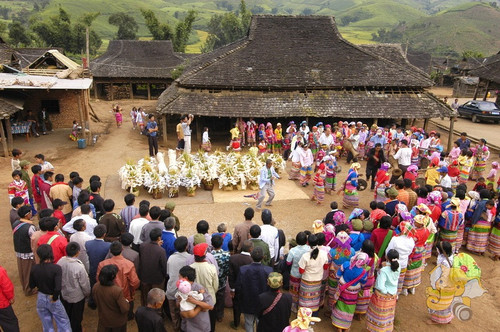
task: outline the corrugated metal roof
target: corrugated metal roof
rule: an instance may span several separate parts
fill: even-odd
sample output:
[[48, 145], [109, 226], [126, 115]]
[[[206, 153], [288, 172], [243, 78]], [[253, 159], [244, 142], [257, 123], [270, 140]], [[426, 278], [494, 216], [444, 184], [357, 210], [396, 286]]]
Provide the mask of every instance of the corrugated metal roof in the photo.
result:
[[0, 73], [0, 89], [33, 89], [62, 90], [84, 90], [89, 89], [92, 83], [92, 79], [88, 78], [74, 79], [75, 80], [67, 79], [58, 79], [57, 77], [53, 77], [29, 75], [18, 75], [14, 74]]

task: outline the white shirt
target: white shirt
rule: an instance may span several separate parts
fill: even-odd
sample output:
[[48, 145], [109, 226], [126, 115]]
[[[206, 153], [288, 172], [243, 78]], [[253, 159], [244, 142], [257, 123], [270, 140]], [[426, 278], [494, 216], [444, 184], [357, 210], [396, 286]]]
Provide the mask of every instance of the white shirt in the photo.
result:
[[204, 144], [208, 143], [210, 139], [209, 138], [208, 132], [207, 131], [203, 132], [202, 141], [203, 145]]
[[446, 175], [441, 178], [440, 185], [444, 188], [451, 188], [451, 179], [447, 173]]
[[93, 238], [88, 235], [85, 231], [81, 231], [73, 234], [70, 238], [70, 242], [77, 242], [80, 246], [80, 252], [78, 256], [78, 258], [83, 264], [87, 272], [89, 271], [89, 259], [86, 250], [85, 243], [88, 241], [92, 240]]
[[407, 268], [409, 255], [411, 254], [415, 245], [415, 240], [406, 236], [394, 236], [391, 240], [386, 250], [386, 256], [390, 249], [394, 249], [398, 251], [399, 257], [398, 261], [401, 269]]
[[94, 232], [93, 234], [94, 228], [98, 225], [96, 221], [96, 220], [88, 215], [83, 214], [83, 215], [74, 217], [64, 225], [62, 229], [67, 233], [72, 234], [76, 233], [76, 231], [73, 227], [74, 221], [79, 220], [77, 219], [82, 219], [84, 220], [86, 224], [86, 228], [85, 233], [89, 235], [91, 239], [95, 239]]
[[325, 144], [329, 147], [334, 143], [334, 139], [332, 134], [328, 135], [328, 136], [324, 133], [322, 133], [319, 139], [320, 146], [321, 145]]
[[145, 224], [150, 223], [148, 222], [150, 221], [145, 218], [140, 217], [140, 218], [133, 219], [130, 224], [129, 231], [134, 237], [133, 243], [137, 245], [141, 244], [143, 241], [140, 240], [142, 229]]
[[407, 166], [411, 165], [411, 158], [412, 152], [410, 148], [406, 147], [407, 148], [400, 148], [396, 153], [394, 156], [394, 157], [398, 162], [398, 164], [403, 166]]
[[298, 147], [298, 148], [292, 151], [290, 157], [292, 162], [295, 163], [299, 163], [300, 161], [300, 154], [303, 149], [300, 147]]
[[268, 244], [271, 258], [276, 258], [274, 257], [280, 254], [276, 251], [278, 251], [279, 247], [279, 242], [278, 229], [271, 225], [265, 224], [261, 226], [261, 235], [259, 238]]
[[359, 141], [360, 135], [358, 134], [354, 134], [350, 136], [349, 140], [350, 140], [352, 144], [354, 149], [357, 150], [359, 145]]
[[299, 156], [301, 165], [303, 167], [307, 167], [312, 165], [314, 161], [314, 158], [310, 149], [305, 150], [305, 148], [300, 154]]

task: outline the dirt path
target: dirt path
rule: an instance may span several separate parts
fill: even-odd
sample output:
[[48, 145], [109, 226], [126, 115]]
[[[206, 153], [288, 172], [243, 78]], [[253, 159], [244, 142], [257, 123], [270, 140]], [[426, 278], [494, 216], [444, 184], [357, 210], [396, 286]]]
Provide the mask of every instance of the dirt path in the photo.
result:
[[[38, 139], [33, 139], [28, 143], [22, 138], [16, 138], [16, 146], [26, 151], [26, 158], [32, 161], [35, 153], [45, 153], [49, 160], [53, 161], [57, 171], [66, 175], [75, 170], [87, 181], [92, 174], [99, 174], [104, 182], [116, 175], [119, 168], [128, 160], [137, 160], [147, 155], [147, 143], [145, 138], [132, 129], [127, 113], [132, 105], [140, 106], [145, 105], [151, 110], [154, 106], [154, 102], [147, 103], [134, 101], [127, 101], [120, 104], [125, 108], [123, 128], [116, 128], [113, 117], [110, 111], [111, 103], [100, 102], [92, 105], [101, 118], [110, 123], [109, 127], [101, 124], [98, 130], [109, 133], [99, 138], [97, 145], [80, 150], [76, 148], [76, 143], [67, 140], [68, 131], [60, 130]], [[423, 283], [418, 289], [416, 295], [401, 298], [397, 306], [396, 331], [462, 331], [475, 328], [479, 331], [495, 331], [500, 324], [500, 318], [496, 313], [500, 312], [500, 263], [494, 263], [487, 257], [475, 257], [479, 265], [483, 270], [483, 286], [489, 291], [480, 298], [472, 300], [472, 308], [474, 315], [471, 321], [464, 323], [455, 319], [450, 326], [430, 327], [424, 323], [427, 317], [425, 287], [429, 286], [428, 273], [434, 266], [432, 260], [424, 272]], [[286, 197], [291, 193], [297, 196], [290, 199], [280, 199], [273, 203], [272, 212], [280, 228], [284, 229], [288, 239], [294, 237], [297, 232], [311, 228], [314, 219], [322, 219], [329, 210], [327, 206], [317, 206], [307, 198], [312, 194], [312, 187], [304, 189], [291, 181], [282, 179], [277, 188], [277, 196]], [[220, 222], [226, 222], [230, 230], [243, 219], [243, 210], [250, 205], [254, 206], [255, 201], [242, 197], [243, 192], [233, 191], [236, 199], [229, 201], [209, 203], [193, 200], [194, 205], [182, 198], [183, 204], [179, 202], [176, 212], [181, 221], [181, 235], [189, 235], [193, 232], [196, 222], [203, 218], [209, 221], [212, 232]], [[41, 331], [41, 325], [36, 312], [36, 301], [34, 297], [26, 298], [22, 293], [19, 284], [10, 228], [6, 225], [9, 208], [7, 195], [1, 195], [0, 214], [4, 216], [4, 226], [0, 230], [0, 234], [4, 240], [0, 244], [0, 264], [6, 268], [16, 287], [16, 302], [13, 308], [20, 319], [21, 331]], [[0, 165], [4, 171], [0, 173], [0, 184], [4, 189], [10, 181], [10, 159], [0, 159]], [[97, 324], [97, 313], [86, 308], [84, 318], [84, 326], [87, 331], [95, 331]], [[223, 323], [218, 324], [217, 331], [230, 331], [229, 324], [233, 313], [227, 308]], [[315, 331], [332, 331], [331, 324], [321, 311], [320, 317], [324, 320], [315, 326]], [[366, 191], [360, 194], [361, 207], [368, 208], [373, 193]], [[117, 208], [123, 206], [121, 198], [126, 193], [114, 188], [112, 196], [116, 201]], [[364, 321], [354, 321], [351, 331], [361, 331], [364, 327]], [[342, 159], [341, 164], [344, 170], [337, 183], [342, 183], [347, 166]], [[325, 201], [336, 200], [341, 202], [341, 196], [327, 196]], [[130, 331], [136, 331], [135, 323], [131, 322], [128, 326]], [[152, 204], [163, 204], [164, 200], [156, 202], [151, 199]], [[260, 216], [256, 215], [256, 221], [260, 223]], [[231, 195], [222, 192], [220, 196]], [[171, 330], [169, 322], [166, 329]]]

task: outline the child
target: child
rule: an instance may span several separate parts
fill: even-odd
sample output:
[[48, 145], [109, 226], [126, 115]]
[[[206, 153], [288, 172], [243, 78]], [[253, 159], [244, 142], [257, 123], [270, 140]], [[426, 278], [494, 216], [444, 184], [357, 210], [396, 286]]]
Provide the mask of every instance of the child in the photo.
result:
[[66, 220], [62, 211], [65, 204], [67, 204], [67, 202], [65, 202], [60, 199], [55, 199], [53, 202], [53, 207], [54, 213], [53, 211], [53, 216], [59, 220], [58, 226], [60, 230], [65, 225], [66, 221]]
[[[239, 138], [233, 138], [233, 140], [231, 142], [231, 150], [237, 152], [241, 151], [241, 147]], [[260, 143], [259, 145], [259, 153], [260, 151]]]
[[115, 113], [115, 118], [118, 129], [119, 128], [121, 127], [123, 118], [122, 115], [122, 109], [120, 108], [116, 108]]
[[495, 161], [493, 162], [492, 163], [492, 168], [486, 178], [486, 185], [491, 184], [493, 185], [495, 181], [495, 179], [497, 175], [499, 164], [499, 163]]
[[135, 130], [137, 126], [137, 108], [135, 107], [133, 107], [130, 113], [131, 118], [133, 126], [134, 131]]
[[221, 236], [223, 240], [222, 249], [225, 251], [231, 251], [229, 247], [229, 243], [230, 244], [232, 240], [232, 236], [230, 232], [229, 234], [227, 231], [227, 225], [224, 223], [222, 223], [218, 225], [217, 228], [218, 233], [214, 233], [213, 235], [219, 235]]
[[276, 128], [274, 131], [274, 133], [276, 152], [280, 154], [283, 152], [282, 146], [283, 142], [283, 138], [282, 127], [281, 123], [277, 123]]
[[266, 153], [267, 149], [267, 145], [264, 139], [261, 139], [259, 145], [258, 144], [259, 153], [261, 154]]
[[331, 195], [332, 191], [336, 191], [336, 170], [337, 164], [335, 156], [334, 157], [335, 153], [330, 153], [330, 154], [322, 159], [325, 161], [326, 176], [325, 179], [325, 191], [329, 194]]
[[315, 154], [315, 159], [316, 165], [315, 169], [317, 170], [319, 166], [324, 160], [327, 154], [327, 146], [326, 144], [322, 144], [320, 150], [316, 152], [311, 148], [312, 153]]
[[382, 202], [386, 200], [385, 189], [389, 186], [390, 178], [388, 171], [391, 166], [389, 162], [384, 162], [381, 166], [377, 173], [375, 177], [375, 192], [374, 197], [375, 201], [380, 202]]
[[473, 189], [473, 191], [479, 192], [483, 189], [486, 189], [486, 181], [484, 177], [480, 177], [479, 176], [478, 181], [475, 185]]
[[254, 147], [256, 144], [256, 123], [251, 118], [251, 120], [247, 122], [247, 142], [250, 147]]
[[451, 187], [453, 191], [455, 191], [458, 185], [458, 178], [460, 174], [460, 171], [458, 166], [458, 162], [457, 160], [453, 160], [451, 164], [448, 167], [448, 174], [451, 180]]
[[377, 228], [381, 218], [387, 215], [385, 211], [385, 203], [383, 202], [372, 201], [371, 203], [370, 201], [370, 207], [372, 210], [370, 214], [369, 218], [373, 225], [373, 229]]
[[270, 122], [268, 122], [266, 126], [265, 134], [267, 143], [268, 151], [270, 153], [274, 153], [274, 151], [275, 145], [274, 147], [275, 140], [274, 135], [274, 131]]
[[188, 281], [183, 279], [179, 279], [176, 284], [178, 290], [175, 295], [176, 298], [180, 299], [180, 311], [190, 311], [195, 309], [196, 305], [192, 303], [187, 301], [189, 295], [190, 296], [199, 301], [203, 301], [203, 295], [204, 289], [200, 290], [200, 292], [191, 290], [191, 285]]
[[454, 142], [453, 147], [449, 153], [448, 157], [450, 162], [454, 161], [458, 159], [461, 153], [460, 146], [459, 148], [458, 142]]
[[22, 174], [20, 170], [16, 170], [12, 172], [12, 176], [13, 180], [8, 186], [8, 193], [10, 201], [15, 197], [21, 197], [23, 200], [25, 205], [29, 204], [28, 187], [26, 182], [21, 179]]
[[78, 137], [78, 133], [81, 128], [76, 120], [73, 121], [72, 130], [70, 136], [69, 136], [72, 141], [76, 141]]
[[320, 205], [322, 204], [324, 200], [325, 190], [325, 179], [326, 175], [325, 166], [322, 162], [319, 166], [315, 176], [313, 180], [314, 182], [314, 191], [311, 200], [316, 200], [317, 204]]
[[42, 154], [37, 154], [36, 156], [35, 154], [35, 159], [36, 163], [38, 163], [42, 169], [41, 172], [41, 174], [43, 174], [48, 171], [54, 171], [54, 167], [53, 166], [50, 162], [46, 161], [44, 155]]
[[21, 170], [20, 163], [20, 158], [22, 154], [22, 151], [18, 149], [13, 149], [12, 152], [12, 157], [11, 161], [12, 171], [19, 170], [19, 171]]
[[202, 138], [202, 143], [201, 148], [206, 152], [210, 152], [211, 150], [211, 145], [210, 138], [208, 133], [209, 131], [208, 127], [204, 127], [204, 130]]

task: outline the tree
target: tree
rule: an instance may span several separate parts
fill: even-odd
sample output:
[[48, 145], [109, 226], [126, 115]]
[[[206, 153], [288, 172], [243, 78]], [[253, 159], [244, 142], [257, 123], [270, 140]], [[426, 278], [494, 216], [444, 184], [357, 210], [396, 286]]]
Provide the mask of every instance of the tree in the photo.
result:
[[193, 23], [196, 17], [196, 11], [190, 10], [184, 20], [176, 25], [174, 37], [172, 41], [173, 45], [174, 51], [179, 52], [184, 52], [191, 32]]
[[16, 46], [17, 47], [22, 46], [26, 47], [30, 45], [31, 43], [31, 39], [24, 26], [18, 21], [13, 21], [13, 22], [9, 24], [8, 29], [9, 27], [9, 37], [10, 43]]
[[110, 16], [108, 20], [109, 24], [114, 25], [118, 27], [118, 31], [115, 39], [120, 40], [135, 40], [137, 31], [139, 27], [137, 23], [133, 17], [123, 12], [118, 12], [120, 13], [115, 13]]
[[145, 20], [146, 26], [152, 35], [154, 40], [167, 40], [172, 38], [173, 34], [171, 29], [169, 25], [165, 23], [160, 23], [153, 11], [149, 10], [141, 9], [141, 12]]

